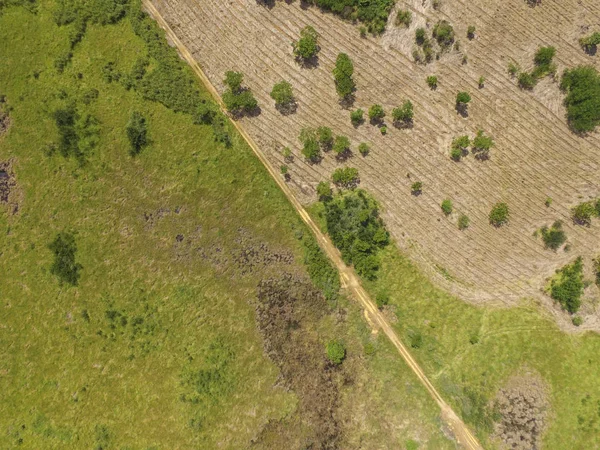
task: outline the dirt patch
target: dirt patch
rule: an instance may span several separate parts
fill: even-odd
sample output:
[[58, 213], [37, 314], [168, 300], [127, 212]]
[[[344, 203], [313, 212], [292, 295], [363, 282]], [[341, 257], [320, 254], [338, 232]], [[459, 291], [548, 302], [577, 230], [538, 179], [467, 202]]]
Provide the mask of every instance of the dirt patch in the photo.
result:
[[502, 444], [501, 448], [512, 449], [539, 449], [541, 445], [541, 437], [546, 425], [549, 404], [547, 398], [547, 387], [539, 374], [528, 373], [512, 377], [504, 388], [500, 389], [495, 400], [495, 407], [501, 417], [500, 421], [495, 424], [495, 437]]
[[17, 185], [12, 167], [12, 161], [0, 161], [0, 205], [6, 205], [13, 214], [18, 213], [18, 202], [16, 201], [14, 193]]
[[343, 369], [332, 366], [326, 359], [317, 335], [310, 328], [322, 315], [327, 309], [326, 299], [307, 281], [296, 278], [289, 274], [278, 278], [265, 279], [259, 283], [256, 309], [257, 325], [263, 337], [265, 352], [281, 371], [281, 385], [295, 392], [299, 400], [299, 405], [293, 416], [278, 422], [269, 422], [252, 444], [254, 448], [297, 448], [292, 443], [298, 444], [298, 448], [323, 449], [338, 449], [341, 432], [339, 421], [336, 417], [339, 402], [338, 381], [343, 378]]
[[0, 137], [7, 131], [10, 126], [11, 122], [7, 109], [5, 96], [0, 95]]

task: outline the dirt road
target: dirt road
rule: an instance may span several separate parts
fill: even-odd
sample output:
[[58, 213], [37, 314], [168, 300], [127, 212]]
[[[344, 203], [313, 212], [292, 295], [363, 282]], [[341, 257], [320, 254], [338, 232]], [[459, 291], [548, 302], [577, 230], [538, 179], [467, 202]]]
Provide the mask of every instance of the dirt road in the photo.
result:
[[[443, 399], [424, 373], [405, 346], [400, 340], [388, 322], [364, 289], [353, 269], [345, 265], [339, 253], [327, 236], [323, 234], [315, 222], [314, 222], [279, 174], [271, 165], [263, 153], [238, 122], [232, 121], [238, 132], [242, 135], [258, 158], [312, 231], [322, 248], [333, 262], [340, 273], [342, 284], [361, 304], [368, 315], [371, 323], [382, 331], [397, 349], [400, 354], [439, 406], [443, 418], [452, 431], [458, 443], [465, 448], [471, 450], [479, 450], [483, 448], [467, 427], [447, 403]], [[145, 9], [165, 31], [168, 39], [175, 45], [181, 55], [191, 67], [220, 106], [225, 111], [225, 107], [218, 93], [189, 51], [182, 43], [164, 19], [149, 0], [143, 0]]]

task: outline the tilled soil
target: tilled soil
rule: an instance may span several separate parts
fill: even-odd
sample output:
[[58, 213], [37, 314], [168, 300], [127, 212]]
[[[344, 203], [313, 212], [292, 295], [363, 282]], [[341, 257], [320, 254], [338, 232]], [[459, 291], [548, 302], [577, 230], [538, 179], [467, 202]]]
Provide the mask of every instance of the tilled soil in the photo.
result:
[[[414, 19], [409, 29], [393, 27], [394, 12], [384, 36], [359, 39], [357, 26], [296, 2], [278, 2], [270, 9], [253, 0], [155, 0], [155, 5], [200, 64], [213, 84], [223, 92], [223, 73], [228, 70], [241, 70], [245, 75], [244, 85], [252, 89], [260, 104], [261, 114], [240, 121], [276, 167], [288, 164], [292, 190], [306, 203], [314, 201], [317, 182], [327, 179], [336, 167], [348, 165], [359, 168], [361, 183], [383, 204], [385, 220], [395, 240], [441, 285], [470, 301], [511, 302], [526, 296], [539, 296], [546, 279], [577, 254], [589, 259], [600, 252], [600, 226], [596, 220], [590, 228], [571, 225], [569, 208], [580, 201], [600, 195], [600, 136], [596, 133], [580, 137], [567, 128], [558, 83], [547, 77], [531, 92], [521, 91], [507, 72], [508, 62], [515, 61], [525, 70], [531, 69], [536, 48], [543, 45], [555, 45], [558, 71], [580, 64], [600, 65], [599, 58], [584, 54], [576, 40], [600, 22], [600, 0], [547, 0], [533, 9], [523, 2], [500, 2], [489, 0], [443, 2], [440, 12], [420, 0], [398, 2], [397, 8], [410, 8]], [[388, 135], [368, 123], [353, 128], [349, 119], [350, 111], [338, 102], [331, 73], [337, 54], [344, 51], [354, 60], [357, 89], [353, 108], [367, 109], [372, 104], [381, 103], [387, 112]], [[302, 127], [330, 126], [335, 133], [349, 136], [354, 156], [342, 161], [328, 152], [319, 164], [308, 164], [301, 155], [297, 137]], [[461, 48], [444, 53], [439, 60], [427, 65], [414, 64], [411, 57], [415, 29], [422, 25], [430, 30], [440, 18], [453, 23]], [[448, 157], [451, 140], [459, 134], [474, 135], [481, 128], [497, 142], [487, 161], [478, 161], [470, 155], [458, 164]], [[312, 25], [320, 34], [320, 51], [316, 65], [304, 68], [294, 61], [291, 44], [305, 25]], [[563, 219], [572, 252], [550, 252], [533, 235], [533, 231], [558, 219]], [[275, 83], [284, 79], [292, 84], [297, 100], [296, 113], [281, 115], [268, 94]], [[399, 130], [390, 124], [391, 109], [407, 99], [412, 100], [415, 110], [414, 127]], [[511, 212], [510, 225], [497, 229], [488, 224], [488, 214], [494, 202], [508, 202]], [[460, 90], [468, 90], [473, 98], [467, 119], [454, 110], [455, 95]], [[446, 219], [439, 206], [445, 197], [453, 200], [455, 212]], [[472, 226], [460, 232], [456, 224], [460, 212], [468, 215]], [[429, 90], [424, 79], [433, 73], [440, 78], [437, 90]], [[417, 197], [410, 195], [410, 184], [422, 180], [424, 193]], [[365, 159], [356, 150], [360, 142], [370, 142], [372, 151]], [[280, 150], [287, 145], [294, 151], [294, 161], [286, 164]], [[476, 25], [476, 39], [466, 40], [466, 27]], [[481, 74], [487, 78], [483, 90], [476, 85]], [[547, 196], [553, 199], [551, 207], [544, 206]], [[463, 55], [468, 55], [468, 63], [463, 65]]]

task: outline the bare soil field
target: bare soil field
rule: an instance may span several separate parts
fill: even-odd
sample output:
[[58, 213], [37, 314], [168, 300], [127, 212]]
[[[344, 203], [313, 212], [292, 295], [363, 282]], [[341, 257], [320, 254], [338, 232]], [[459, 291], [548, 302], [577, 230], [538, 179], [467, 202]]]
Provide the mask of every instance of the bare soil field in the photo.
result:
[[[446, 1], [435, 11], [429, 1], [398, 1], [383, 36], [360, 38], [358, 26], [297, 2], [277, 2], [271, 9], [253, 0], [157, 0], [153, 2], [217, 87], [224, 92], [223, 75], [226, 70], [242, 71], [261, 108], [260, 115], [240, 120], [276, 166], [285, 164], [280, 150], [288, 145], [294, 153], [289, 184], [303, 203], [315, 202], [316, 183], [328, 179], [334, 168], [345, 165], [358, 168], [362, 185], [382, 203], [386, 223], [396, 241], [437, 283], [468, 301], [511, 304], [524, 297], [538, 297], [558, 316], [559, 309], [541, 291], [554, 271], [581, 254], [589, 270], [590, 260], [600, 254], [600, 225], [597, 220], [589, 227], [572, 225], [569, 208], [582, 201], [600, 196], [600, 133], [578, 136], [568, 129], [557, 79], [545, 78], [531, 91], [522, 91], [506, 69], [514, 61], [524, 70], [531, 69], [536, 48], [547, 45], [555, 46], [558, 75], [566, 68], [588, 63], [600, 69], [600, 57], [585, 54], [577, 42], [581, 36], [600, 29], [600, 0], [545, 1], [533, 8], [524, 1]], [[300, 153], [299, 133], [302, 127], [328, 126], [351, 139], [353, 156], [342, 162], [328, 153], [319, 164], [309, 164]], [[448, 52], [428, 65], [415, 64], [411, 55], [416, 27], [431, 27], [442, 18], [453, 24], [461, 49]], [[457, 163], [448, 158], [452, 138], [465, 133], [474, 136], [479, 128], [494, 138], [496, 144], [485, 162], [470, 156]], [[357, 90], [353, 107], [348, 109], [339, 104], [331, 73], [338, 52], [346, 52], [354, 62]], [[304, 68], [294, 61], [291, 43], [308, 24], [319, 32], [321, 49], [316, 67]], [[383, 136], [378, 128], [367, 123], [355, 128], [349, 120], [350, 110], [359, 107], [366, 111], [375, 102], [383, 105], [387, 113], [388, 134]], [[570, 250], [545, 250], [541, 239], [533, 236], [534, 231], [559, 219], [563, 220]], [[284, 78], [292, 84], [298, 106], [295, 114], [281, 115], [269, 95], [273, 85]], [[414, 127], [399, 130], [391, 125], [391, 110], [408, 98], [415, 104]], [[487, 223], [491, 206], [501, 201], [510, 205], [510, 224], [497, 229]], [[464, 90], [472, 95], [468, 117], [457, 114], [454, 107], [456, 92]], [[409, 28], [394, 27], [395, 9], [411, 9], [413, 19]], [[583, 328], [600, 328], [595, 307], [589, 302], [582, 312], [589, 316]], [[455, 211], [446, 219], [439, 206], [446, 197], [452, 199]], [[469, 215], [471, 227], [461, 232], [456, 225], [459, 214]], [[423, 181], [423, 194], [417, 197], [410, 194], [412, 182]], [[361, 141], [371, 144], [371, 153], [363, 158], [356, 149]], [[438, 75], [438, 89], [430, 90], [424, 80], [430, 74]], [[475, 40], [465, 38], [468, 25], [476, 25]], [[598, 289], [594, 285], [585, 290], [588, 298], [598, 298]], [[484, 88], [477, 88], [480, 75], [486, 79]], [[547, 198], [553, 198], [550, 206], [544, 205]]]

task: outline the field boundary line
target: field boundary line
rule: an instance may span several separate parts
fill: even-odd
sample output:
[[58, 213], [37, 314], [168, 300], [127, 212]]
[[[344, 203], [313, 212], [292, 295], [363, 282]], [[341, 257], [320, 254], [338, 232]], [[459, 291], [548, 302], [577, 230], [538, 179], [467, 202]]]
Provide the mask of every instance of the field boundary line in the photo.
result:
[[182, 58], [186, 61], [220, 107], [263, 165], [317, 239], [320, 246], [334, 264], [339, 272], [343, 287], [350, 291], [354, 298], [358, 300], [373, 321], [385, 334], [440, 408], [442, 417], [450, 428], [459, 444], [469, 450], [483, 450], [483, 448], [465, 424], [443, 399], [411, 354], [408, 349], [401, 341], [395, 332], [361, 284], [360, 280], [352, 268], [344, 263], [338, 250], [313, 220], [285, 182], [268, 160], [264, 154], [242, 126], [228, 115], [226, 108], [218, 92], [191, 53], [174, 32], [150, 0], [142, 0], [143, 7], [165, 32], [167, 37], [177, 49]]

